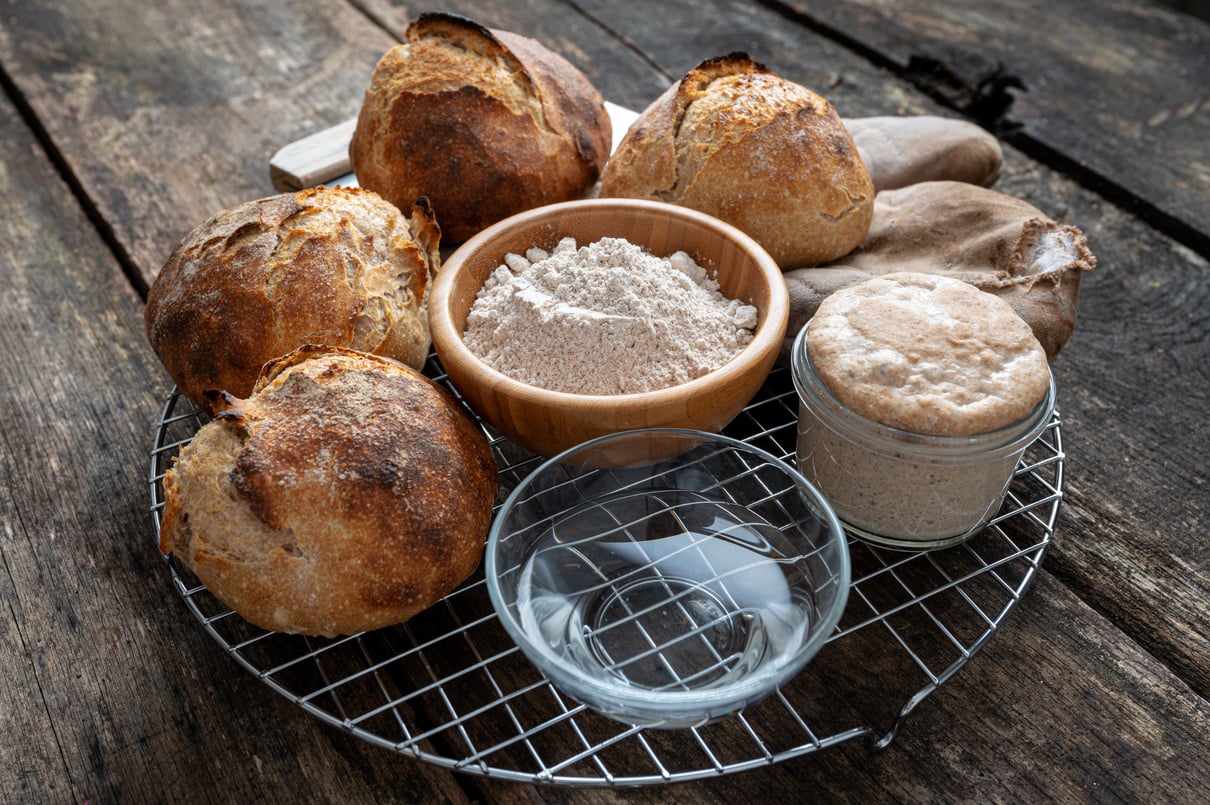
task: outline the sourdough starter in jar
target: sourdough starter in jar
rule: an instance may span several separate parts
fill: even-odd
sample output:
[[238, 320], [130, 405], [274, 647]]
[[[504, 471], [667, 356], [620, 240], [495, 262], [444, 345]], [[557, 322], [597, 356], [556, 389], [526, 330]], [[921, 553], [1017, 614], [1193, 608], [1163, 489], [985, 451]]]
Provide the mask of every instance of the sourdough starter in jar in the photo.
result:
[[793, 375], [800, 402], [797, 453], [798, 469], [819, 488], [848, 528], [858, 536], [895, 547], [935, 547], [957, 543], [977, 532], [1000, 508], [1020, 455], [1048, 424], [1054, 408], [1054, 389], [1045, 355], [1030, 329], [1004, 301], [956, 279], [901, 272], [870, 280], [829, 296], [797, 338], [792, 353]]

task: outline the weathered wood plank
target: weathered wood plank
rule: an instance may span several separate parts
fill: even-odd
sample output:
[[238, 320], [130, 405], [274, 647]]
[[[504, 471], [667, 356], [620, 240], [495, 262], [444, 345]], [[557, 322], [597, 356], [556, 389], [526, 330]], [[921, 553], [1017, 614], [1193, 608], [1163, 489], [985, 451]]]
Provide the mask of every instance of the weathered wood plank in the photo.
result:
[[[1119, 801], [1123, 802], [1194, 801], [1204, 798], [1208, 752], [1204, 737], [1210, 729], [1210, 705], [1151, 657], [1113, 637], [1118, 630], [1045, 573], [1005, 628], [971, 664], [926, 702], [891, 748], [870, 758], [870, 773], [882, 777], [897, 800], [916, 802], [985, 801], [1008, 802]], [[916, 762], [929, 766], [926, 786], [901, 769]], [[1173, 707], [1172, 713], [1156, 719], [1154, 707]], [[995, 764], [972, 761], [996, 756]], [[1160, 701], [1166, 695], [1175, 697], [1168, 705]]]
[[1167, 217], [1174, 233], [1206, 254], [1210, 246], [1210, 160], [1205, 145], [1210, 138], [1210, 23], [1152, 3], [1120, 0], [1090, 4], [1067, 0], [993, 0], [985, 2], [914, 0], [907, 2], [828, 0], [824, 2], [769, 3], [792, 9], [810, 22], [849, 37], [948, 101], [998, 127], [1007, 139], [1025, 149], [1059, 160], [1114, 197], [1137, 197], [1137, 209], [1157, 220]]
[[4, 670], [0, 691], [0, 799], [16, 801], [268, 801], [294, 791], [322, 800], [466, 801], [451, 773], [406, 761], [309, 720], [235, 665], [200, 629], [171, 588], [155, 551], [146, 482], [151, 432], [165, 393], [164, 376], [142, 337], [140, 298], [7, 99], [0, 101], [0, 318], [7, 326], [0, 371], [0, 662]]
[[0, 25], [3, 58], [19, 92], [27, 99], [127, 255], [133, 271], [148, 284], [175, 245], [188, 230], [222, 208], [271, 193], [267, 160], [279, 146], [356, 114], [371, 69], [393, 39], [341, 0], [308, 3], [305, 8], [283, 3], [242, 2], [198, 4], [175, 0], [147, 7], [83, 0], [44, 8], [20, 3]]
[[[1008, 147], [1007, 165], [997, 189], [1029, 201], [1054, 218], [1083, 228], [1101, 266], [1083, 280], [1079, 325], [1056, 365], [1061, 409], [1070, 419], [1071, 489], [1052, 560], [1057, 572], [1100, 610], [1111, 613], [1126, 631], [1167, 662], [1204, 696], [1210, 693], [1210, 643], [1196, 636], [1209, 632], [1210, 546], [1200, 536], [1210, 517], [1204, 456], [1210, 453], [1210, 395], [1206, 361], [1210, 340], [1206, 303], [1210, 263], [1162, 235], [1140, 219]], [[667, 37], [637, 10], [611, 15], [611, 3], [582, 3], [591, 15], [612, 19], [612, 30], [674, 74], [708, 55], [742, 47], [787, 77], [818, 88], [847, 116], [929, 112], [936, 109], [884, 73], [770, 10], [721, 0], [710, 3], [665, 3], [660, 9], [665, 30], [694, 29], [694, 37]], [[1134, 160], [1161, 162], [1165, 156], [1141, 151]], [[830, 74], [840, 77], [830, 89], [822, 78]]]
[[[1091, 611], [1058, 581], [1044, 574], [1000, 635], [949, 683], [922, 704], [890, 747], [876, 753], [857, 740], [764, 770], [623, 796], [629, 801], [689, 802], [790, 801], [951, 803], [956, 802], [1192, 802], [1204, 799], [1205, 769], [1210, 761], [1210, 705], [1153, 659], [1122, 640], [1113, 624]], [[487, 782], [487, 798], [514, 787]], [[540, 789], [547, 801], [566, 801], [560, 791]], [[1089, 656], [1098, 660], [1090, 673]]]
[[1210, 313], [1210, 262], [1142, 224], [1138, 218], [1008, 150], [1009, 168], [1002, 188], [1085, 230], [1101, 264], [1081, 286], [1081, 309], [1076, 331], [1055, 366], [1069, 462], [1068, 488], [1056, 540], [1046, 566], [1206, 698], [1210, 694], [1210, 607], [1210, 546], [1203, 537], [1210, 514], [1205, 455], [1210, 454]]

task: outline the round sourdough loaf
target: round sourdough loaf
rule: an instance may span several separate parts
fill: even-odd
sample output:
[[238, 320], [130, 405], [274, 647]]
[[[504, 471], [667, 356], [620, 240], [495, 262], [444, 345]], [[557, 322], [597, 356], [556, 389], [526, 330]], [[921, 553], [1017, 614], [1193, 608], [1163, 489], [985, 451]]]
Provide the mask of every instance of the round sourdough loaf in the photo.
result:
[[309, 342], [386, 355], [419, 369], [431, 347], [427, 316], [429, 278], [438, 271], [440, 230], [426, 204], [417, 204], [410, 220], [379, 196], [367, 190], [320, 187], [249, 202], [219, 213], [188, 233], [163, 267], [149, 291], [145, 314], [146, 332], [151, 345], [181, 392], [200, 408], [210, 411], [205, 392], [216, 388], [242, 398], [250, 393], [264, 363]]
[[404, 621], [447, 595], [478, 566], [497, 490], [497, 471], [485, 435], [446, 391], [422, 375], [394, 361], [362, 353], [307, 346], [267, 365], [254, 393], [244, 400], [219, 392], [211, 393], [215, 417], [200, 429], [165, 476], [160, 548], [189, 566], [213, 594], [251, 623], [269, 630], [332, 636], [379, 628]]
[[460, 242], [500, 219], [530, 208], [580, 197], [595, 183], [611, 149], [612, 130], [602, 97], [577, 68], [536, 41], [505, 31], [493, 30], [457, 15], [427, 12], [408, 25], [404, 41], [385, 53], [372, 73], [348, 151], [358, 182], [405, 209], [421, 196], [429, 197], [447, 242]]
[[600, 196], [655, 199], [694, 208], [733, 224], [757, 240], [784, 270], [836, 259], [858, 246], [864, 238], [873, 213], [874, 185], [858, 151], [834, 108], [818, 94], [782, 78], [740, 52], [702, 62], [651, 104], [631, 126], [603, 172]]

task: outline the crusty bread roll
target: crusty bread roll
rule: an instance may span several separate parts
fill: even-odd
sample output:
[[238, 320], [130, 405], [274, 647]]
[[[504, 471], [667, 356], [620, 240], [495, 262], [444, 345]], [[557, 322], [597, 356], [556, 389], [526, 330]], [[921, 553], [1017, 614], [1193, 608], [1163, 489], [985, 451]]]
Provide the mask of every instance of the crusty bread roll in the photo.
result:
[[188, 565], [213, 594], [253, 624], [269, 630], [332, 636], [379, 628], [406, 620], [452, 591], [479, 564], [497, 490], [497, 471], [485, 435], [446, 391], [422, 375], [394, 361], [364, 353], [307, 346], [267, 365], [254, 393], [246, 399], [212, 391], [215, 417], [200, 429], [165, 476], [160, 548]]
[[733, 224], [757, 240], [785, 270], [840, 258], [862, 242], [870, 223], [875, 188], [859, 153], [833, 107], [817, 94], [778, 75], [739, 52], [702, 62], [646, 108], [625, 135], [603, 173], [599, 195], [660, 200], [697, 209]]
[[209, 411], [205, 391], [218, 388], [240, 397], [249, 395], [264, 363], [309, 342], [386, 355], [419, 369], [431, 347], [427, 316], [429, 279], [439, 268], [439, 228], [425, 204], [416, 205], [410, 221], [396, 208], [369, 190], [320, 187], [249, 202], [219, 213], [187, 234], [161, 270], [149, 292], [144, 318], [149, 342], [180, 390], [199, 408]]
[[405, 209], [423, 195], [430, 199], [447, 242], [459, 243], [497, 220], [533, 207], [580, 197], [595, 183], [609, 153], [613, 133], [602, 97], [577, 68], [538, 42], [507, 31], [493, 30], [456, 15], [428, 12], [408, 25], [404, 42], [388, 51], [374, 69], [349, 147], [350, 160], [359, 183]]

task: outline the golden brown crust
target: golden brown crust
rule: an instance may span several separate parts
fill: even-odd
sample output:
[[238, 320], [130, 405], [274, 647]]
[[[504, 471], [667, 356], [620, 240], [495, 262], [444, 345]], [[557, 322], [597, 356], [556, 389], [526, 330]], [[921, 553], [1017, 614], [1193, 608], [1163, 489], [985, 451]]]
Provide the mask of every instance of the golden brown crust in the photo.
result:
[[209, 411], [206, 390], [217, 389], [247, 397], [264, 363], [307, 343], [320, 343], [387, 355], [419, 368], [430, 350], [427, 313], [429, 279], [439, 269], [439, 229], [426, 204], [417, 205], [409, 222], [398, 209], [368, 190], [320, 187], [249, 202], [219, 213], [187, 234], [161, 270], [149, 292], [144, 320], [149, 341], [175, 383], [196, 406]]
[[536, 206], [580, 197], [595, 183], [608, 156], [612, 134], [603, 99], [578, 69], [534, 40], [504, 31], [492, 30], [454, 14], [424, 14], [408, 26], [404, 42], [385, 53], [373, 72], [350, 144], [350, 160], [361, 185], [375, 190], [399, 206], [409, 206], [422, 195], [430, 198], [448, 242], [460, 242], [497, 220]]
[[857, 149], [831, 104], [810, 90], [788, 81], [743, 54], [735, 53], [704, 61], [652, 103], [627, 132], [602, 176], [601, 195], [658, 199], [698, 209], [732, 223], [757, 239], [784, 269], [813, 264], [840, 257], [859, 245], [869, 226], [873, 205], [873, 183]]
[[269, 364], [249, 399], [216, 394], [216, 418], [201, 428], [164, 479], [165, 505], [161, 530], [161, 551], [171, 552], [192, 569], [211, 592], [252, 623], [270, 630], [329, 635], [350, 633], [400, 623], [448, 594], [478, 566], [497, 490], [497, 472], [485, 435], [444, 389], [401, 363], [362, 353], [309, 346]]

